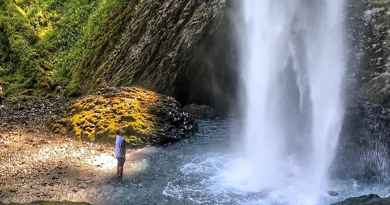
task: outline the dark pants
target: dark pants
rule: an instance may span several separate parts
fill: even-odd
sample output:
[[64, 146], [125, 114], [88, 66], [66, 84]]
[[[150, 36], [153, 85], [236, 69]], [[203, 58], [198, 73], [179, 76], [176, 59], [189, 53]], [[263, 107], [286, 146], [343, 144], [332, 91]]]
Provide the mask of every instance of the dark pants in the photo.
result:
[[117, 166], [117, 177], [121, 179], [123, 175], [123, 169], [125, 162], [125, 158], [117, 158], [118, 163]]

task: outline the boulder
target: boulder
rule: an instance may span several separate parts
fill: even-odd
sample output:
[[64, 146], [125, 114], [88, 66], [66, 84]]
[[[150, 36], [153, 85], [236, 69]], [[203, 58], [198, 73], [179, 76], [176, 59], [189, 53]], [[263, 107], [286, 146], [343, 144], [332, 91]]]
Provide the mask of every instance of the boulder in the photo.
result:
[[164, 144], [176, 141], [185, 137], [194, 130], [194, 122], [190, 115], [182, 110], [179, 103], [174, 98], [141, 88], [135, 87], [111, 88], [100, 89], [97, 94], [83, 97], [72, 102], [67, 115], [61, 123], [67, 127], [76, 138], [89, 141], [113, 141], [116, 132], [120, 129], [125, 130], [125, 141], [131, 145], [136, 146]]
[[344, 201], [333, 204], [334, 205], [389, 205], [390, 203], [390, 198], [382, 198], [377, 195], [371, 194], [372, 195], [367, 195], [363, 196], [350, 198], [345, 200]]

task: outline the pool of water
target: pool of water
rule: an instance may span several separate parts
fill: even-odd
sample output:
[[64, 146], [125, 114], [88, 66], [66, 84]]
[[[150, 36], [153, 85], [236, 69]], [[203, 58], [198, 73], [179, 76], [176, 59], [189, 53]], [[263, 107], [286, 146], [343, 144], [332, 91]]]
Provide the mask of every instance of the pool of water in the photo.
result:
[[[130, 164], [137, 171], [130, 176], [125, 176], [123, 183], [117, 186], [102, 187], [99, 199], [94, 203], [101, 204], [124, 204], [150, 205], [154, 204], [169, 205], [194, 205], [198, 204], [243, 205], [268, 205], [291, 204], [295, 205], [305, 203], [305, 193], [300, 193], [292, 186], [282, 190], [267, 190], [256, 192], [245, 190], [230, 181], [233, 174], [226, 172], [237, 159], [237, 153], [233, 153], [235, 143], [233, 139], [238, 140], [237, 138], [231, 138], [228, 133], [235, 133], [230, 120], [219, 120], [217, 121], [203, 121], [199, 123], [199, 131], [192, 138], [164, 147], [149, 147], [142, 150], [142, 156]], [[331, 181], [331, 191], [335, 192], [338, 196], [330, 196], [327, 192], [323, 194], [323, 204], [330, 204], [352, 196], [358, 196], [370, 193], [375, 193], [386, 197], [390, 190], [389, 186], [364, 186], [353, 180]], [[292, 199], [285, 196], [297, 196]]]

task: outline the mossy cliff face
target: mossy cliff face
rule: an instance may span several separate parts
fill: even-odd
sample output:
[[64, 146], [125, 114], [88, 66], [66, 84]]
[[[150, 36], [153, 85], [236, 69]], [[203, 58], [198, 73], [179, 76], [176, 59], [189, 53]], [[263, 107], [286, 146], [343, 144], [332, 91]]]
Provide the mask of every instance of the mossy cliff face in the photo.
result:
[[71, 0], [67, 1], [57, 0], [2, 0], [0, 4], [0, 80], [4, 81], [7, 96], [28, 92], [34, 94], [42, 94], [64, 90], [66, 94], [74, 96], [91, 93], [104, 86], [141, 86], [174, 97], [184, 103], [210, 104], [220, 109], [226, 108], [233, 102], [235, 86], [237, 79], [235, 68], [238, 63], [233, 28], [233, 0]]
[[79, 82], [71, 81], [76, 78], [75, 73], [80, 67], [79, 62], [95, 51], [94, 42], [99, 42], [100, 37], [115, 33], [118, 23], [111, 20], [123, 11], [128, 2], [127, 0], [70, 0], [66, 1], [60, 0], [1, 0], [0, 5], [0, 80], [5, 81], [6, 94], [10, 96], [24, 94], [27, 90], [31, 94], [43, 94], [54, 91], [57, 86], [67, 90], [69, 94], [78, 93]]
[[150, 144], [163, 144], [173, 142], [185, 137], [194, 129], [193, 121], [189, 114], [182, 111], [178, 102], [171, 97], [166, 96], [147, 90], [135, 87], [129, 88], [108, 88], [99, 91], [99, 95], [90, 95], [74, 101], [70, 107], [70, 111], [65, 120], [64, 124], [68, 125], [75, 137], [82, 140], [112, 142], [116, 132], [120, 129], [124, 129], [125, 133], [125, 139], [130, 145], [139, 146]]
[[238, 62], [236, 53], [232, 18], [233, 3], [226, 0], [165, 0], [161, 1], [149, 0], [130, 1], [123, 16], [118, 17], [123, 24], [119, 29], [120, 37], [113, 39], [109, 38], [99, 43], [104, 45], [100, 47], [97, 55], [84, 59], [80, 71], [83, 92], [91, 91], [103, 85], [117, 86], [128, 85], [139, 85], [174, 97], [185, 104], [190, 102], [213, 105], [218, 108], [226, 107], [234, 97], [235, 82], [237, 82], [235, 70]]

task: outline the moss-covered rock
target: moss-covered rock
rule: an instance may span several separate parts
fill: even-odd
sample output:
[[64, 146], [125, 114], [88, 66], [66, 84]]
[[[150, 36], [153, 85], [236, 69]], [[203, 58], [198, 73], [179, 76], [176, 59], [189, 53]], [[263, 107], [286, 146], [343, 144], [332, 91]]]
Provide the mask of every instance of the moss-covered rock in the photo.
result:
[[125, 138], [130, 145], [139, 146], [150, 144], [162, 144], [172, 142], [180, 139], [184, 137], [194, 129], [193, 121], [190, 115], [182, 111], [179, 104], [174, 98], [162, 95], [151, 91], [136, 87], [125, 87], [121, 88], [106, 88], [101, 90], [95, 95], [90, 95], [74, 101], [69, 108], [68, 116], [64, 120], [63, 124], [68, 126], [75, 137], [82, 140], [95, 141], [113, 141], [116, 132], [120, 129], [124, 129], [126, 133]]

